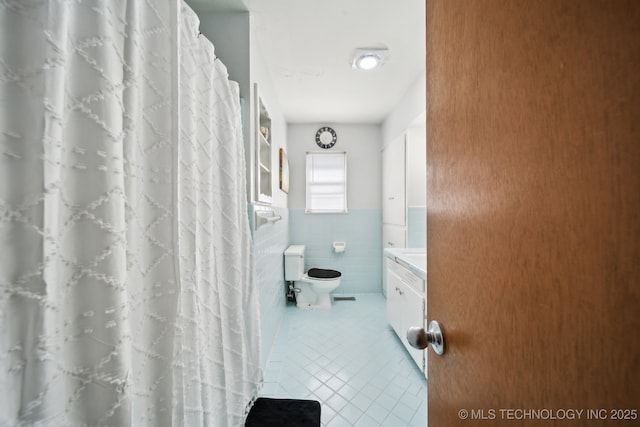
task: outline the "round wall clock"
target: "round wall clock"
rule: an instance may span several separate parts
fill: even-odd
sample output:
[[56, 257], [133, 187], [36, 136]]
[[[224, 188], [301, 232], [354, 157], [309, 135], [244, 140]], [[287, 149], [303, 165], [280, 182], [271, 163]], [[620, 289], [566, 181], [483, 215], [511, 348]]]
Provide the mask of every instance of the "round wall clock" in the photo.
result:
[[332, 147], [336, 144], [337, 140], [337, 135], [335, 131], [330, 127], [321, 127], [316, 133], [315, 141], [318, 146], [324, 149], [328, 149]]

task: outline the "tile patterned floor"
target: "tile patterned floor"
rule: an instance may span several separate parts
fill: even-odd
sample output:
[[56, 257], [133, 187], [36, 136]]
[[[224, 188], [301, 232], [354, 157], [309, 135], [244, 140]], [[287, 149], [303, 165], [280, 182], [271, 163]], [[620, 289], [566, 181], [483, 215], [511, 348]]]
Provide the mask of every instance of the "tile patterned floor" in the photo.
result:
[[322, 408], [322, 425], [327, 427], [344, 426], [386, 427], [405, 426], [426, 427], [426, 380], [406, 351], [386, 320], [385, 298], [380, 294], [361, 294], [355, 296], [357, 301], [338, 301], [333, 303], [333, 309], [329, 311], [311, 311], [288, 307], [265, 372], [265, 382], [260, 394], [265, 397], [311, 399], [320, 401]]

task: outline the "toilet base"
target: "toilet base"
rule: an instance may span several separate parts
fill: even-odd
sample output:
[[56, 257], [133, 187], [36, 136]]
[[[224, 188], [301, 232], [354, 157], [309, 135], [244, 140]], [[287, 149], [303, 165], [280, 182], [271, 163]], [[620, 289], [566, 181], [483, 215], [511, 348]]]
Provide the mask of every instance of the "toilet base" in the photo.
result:
[[314, 310], [318, 309], [323, 310], [328, 310], [332, 309], [331, 298], [330, 294], [318, 294], [314, 304], [307, 302], [297, 301], [296, 306], [298, 308], [310, 310]]
[[311, 310], [316, 309], [327, 310], [332, 308], [331, 297], [330, 292], [339, 286], [339, 280], [337, 280], [332, 283], [324, 283], [324, 286], [317, 286], [305, 281], [299, 281], [294, 283], [294, 287], [296, 294], [296, 305], [298, 308]]

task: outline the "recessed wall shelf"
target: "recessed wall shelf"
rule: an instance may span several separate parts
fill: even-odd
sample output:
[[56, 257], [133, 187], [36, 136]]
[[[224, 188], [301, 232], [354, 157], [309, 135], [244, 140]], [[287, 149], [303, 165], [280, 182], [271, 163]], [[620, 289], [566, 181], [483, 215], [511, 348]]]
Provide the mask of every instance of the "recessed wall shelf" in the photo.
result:
[[255, 125], [256, 153], [256, 157], [255, 161], [256, 167], [256, 183], [255, 187], [256, 195], [255, 200], [259, 202], [268, 203], [272, 203], [272, 167], [271, 118], [258, 92], [258, 86], [256, 83], [254, 87], [255, 97], [255, 113], [256, 121]]

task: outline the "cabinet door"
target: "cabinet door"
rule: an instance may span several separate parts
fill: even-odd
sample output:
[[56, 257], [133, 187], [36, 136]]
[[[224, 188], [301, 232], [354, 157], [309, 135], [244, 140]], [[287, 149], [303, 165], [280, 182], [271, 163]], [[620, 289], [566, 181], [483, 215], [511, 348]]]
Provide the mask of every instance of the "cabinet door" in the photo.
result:
[[393, 225], [383, 224], [383, 248], [402, 248], [406, 247], [406, 228], [404, 227]]
[[406, 169], [405, 160], [405, 141], [404, 134], [385, 148], [382, 153], [383, 179], [382, 191], [383, 201], [383, 223], [399, 225], [406, 225], [405, 198], [405, 173]]
[[398, 334], [410, 354], [420, 369], [424, 372], [425, 370], [424, 358], [426, 353], [422, 350], [418, 350], [410, 346], [406, 338], [406, 331], [411, 327], [417, 325], [424, 327], [424, 310], [423, 306], [424, 302], [422, 295], [412, 288], [401, 282], [402, 300], [401, 303], [403, 307], [403, 316]]
[[395, 263], [388, 258], [385, 259], [386, 265], [385, 271], [386, 283], [387, 305], [387, 321], [396, 332], [400, 326], [401, 327], [403, 314], [402, 309], [400, 295], [398, 291], [401, 280], [392, 270], [392, 264]]
[[406, 132], [406, 201], [407, 207], [412, 206], [426, 206], [426, 178], [427, 174], [426, 169], [426, 128], [409, 128]]
[[410, 280], [418, 279], [408, 271], [391, 260], [387, 258], [386, 263], [387, 303], [387, 320], [419, 368], [424, 372], [425, 368], [424, 357], [426, 356], [424, 351], [415, 349], [408, 344], [406, 337], [406, 332], [409, 327], [424, 324], [424, 302], [423, 295], [411, 286], [404, 282], [403, 277], [411, 276]]

